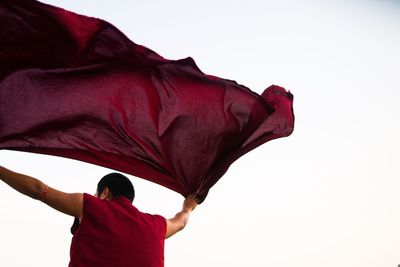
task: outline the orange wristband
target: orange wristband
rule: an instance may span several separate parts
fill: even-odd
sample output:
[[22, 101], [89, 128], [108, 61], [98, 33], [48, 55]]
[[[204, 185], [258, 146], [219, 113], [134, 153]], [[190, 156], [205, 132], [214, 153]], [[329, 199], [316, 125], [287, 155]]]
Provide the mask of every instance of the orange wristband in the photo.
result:
[[41, 194], [40, 202], [41, 200], [43, 202], [45, 198], [47, 193], [48, 185], [46, 185], [42, 193]]

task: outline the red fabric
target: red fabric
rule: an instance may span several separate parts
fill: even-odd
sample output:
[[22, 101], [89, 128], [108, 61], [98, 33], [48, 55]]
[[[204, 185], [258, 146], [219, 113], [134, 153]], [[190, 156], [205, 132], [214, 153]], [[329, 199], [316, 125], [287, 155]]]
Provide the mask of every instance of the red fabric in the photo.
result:
[[149, 49], [132, 42], [114, 26], [102, 20], [78, 15], [61, 9], [29, 0], [1, 0], [0, 5], [0, 149], [7, 149], [62, 156], [100, 165], [138, 176], [162, 185], [184, 195], [197, 192], [202, 201], [209, 190], [227, 170], [231, 163], [247, 152], [270, 140], [290, 135], [294, 126], [294, 117], [292, 109], [292, 95], [279, 86], [270, 86], [260, 95], [233, 81], [219, 78], [202, 73], [191, 58], [179, 60], [167, 60]]
[[166, 222], [164, 218], [158, 215], [150, 215], [141, 212], [134, 207], [126, 197], [117, 197], [110, 201], [102, 200], [84, 193], [83, 214], [81, 224], [74, 234], [71, 245], [70, 256], [71, 258], [69, 267], [109, 267], [113, 266], [124, 267], [160, 267], [164, 266], [164, 243], [166, 231]]

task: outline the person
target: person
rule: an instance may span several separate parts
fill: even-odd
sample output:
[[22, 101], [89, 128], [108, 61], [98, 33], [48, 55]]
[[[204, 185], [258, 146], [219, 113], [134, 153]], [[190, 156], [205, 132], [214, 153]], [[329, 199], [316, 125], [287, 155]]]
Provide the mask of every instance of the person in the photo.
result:
[[164, 266], [164, 240], [172, 236], [184, 228], [188, 222], [191, 213], [199, 203], [195, 195], [190, 195], [184, 200], [182, 208], [173, 218], [167, 219], [159, 215], [152, 215], [140, 212], [132, 203], [135, 195], [134, 187], [127, 177], [118, 173], [112, 173], [105, 176], [99, 181], [95, 196], [84, 193], [66, 193], [50, 187], [38, 179], [12, 171], [0, 165], [0, 179], [19, 192], [34, 199], [39, 200], [51, 207], [63, 213], [76, 217], [71, 230], [73, 236], [70, 251], [70, 267], [92, 266], [105, 267], [111, 266], [128, 267], [132, 266], [145, 267], [159, 267]]

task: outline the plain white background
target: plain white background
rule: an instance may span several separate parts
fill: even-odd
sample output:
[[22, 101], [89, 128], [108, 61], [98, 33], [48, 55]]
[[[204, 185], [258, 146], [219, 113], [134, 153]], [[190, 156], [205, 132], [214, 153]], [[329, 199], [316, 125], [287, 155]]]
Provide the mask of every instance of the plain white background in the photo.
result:
[[[75, 1], [47, 0], [46, 2], [83, 14], [106, 19], [120, 29], [133, 41], [151, 48], [166, 58], [175, 59], [191, 56], [205, 73], [235, 80], [259, 93], [271, 84], [278, 84], [292, 91], [295, 97], [296, 126], [292, 136], [267, 143], [246, 155], [233, 164], [225, 176], [212, 188], [206, 201], [196, 209], [187, 228], [166, 242], [166, 267], [206, 266], [343, 267], [394, 267], [400, 264], [400, 179], [399, 162], [400, 108], [398, 104], [400, 85], [400, 2], [396, 0], [280, 1], [265, 0], [181, 1], [107, 1], [101, 0]], [[0, 265], [5, 267], [22, 266], [66, 266], [69, 260], [70, 228], [73, 219], [17, 193], [0, 182]], [[18, 152], [0, 151], [1, 165], [39, 178], [51, 186], [70, 192], [94, 192], [98, 179], [111, 170], [72, 160]], [[134, 203], [140, 210], [172, 217], [180, 208], [183, 198], [174, 192], [132, 176], [138, 194]]]

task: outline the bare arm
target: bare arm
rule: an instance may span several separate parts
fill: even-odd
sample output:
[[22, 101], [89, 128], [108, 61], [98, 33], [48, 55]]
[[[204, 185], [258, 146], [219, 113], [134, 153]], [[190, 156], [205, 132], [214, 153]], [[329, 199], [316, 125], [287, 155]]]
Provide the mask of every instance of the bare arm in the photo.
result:
[[166, 238], [168, 238], [180, 231], [185, 227], [188, 222], [191, 211], [194, 210], [197, 205], [197, 200], [195, 196], [193, 195], [189, 195], [185, 200], [183, 204], [182, 210], [178, 213], [172, 218], [165, 220], [167, 221], [167, 225]]
[[1, 180], [17, 191], [25, 195], [37, 200], [41, 200], [48, 205], [53, 208], [63, 213], [80, 218], [83, 212], [83, 193], [75, 193], [71, 194], [62, 192], [47, 186], [41, 181], [37, 179], [23, 174], [17, 173], [0, 166], [0, 180]]

